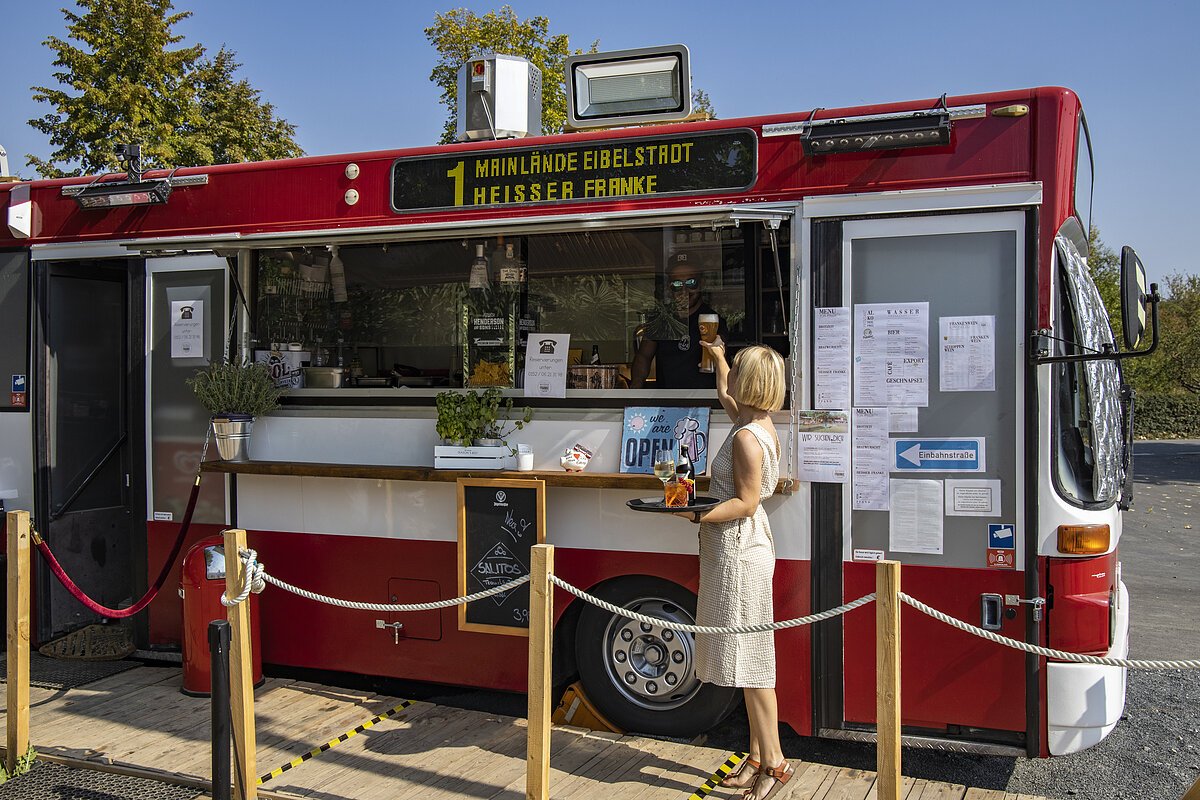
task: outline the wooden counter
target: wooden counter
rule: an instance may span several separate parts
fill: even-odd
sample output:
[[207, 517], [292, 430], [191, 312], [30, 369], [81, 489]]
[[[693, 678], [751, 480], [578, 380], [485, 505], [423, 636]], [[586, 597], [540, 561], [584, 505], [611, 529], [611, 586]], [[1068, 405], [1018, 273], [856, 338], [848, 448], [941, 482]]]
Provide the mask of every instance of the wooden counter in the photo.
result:
[[[203, 472], [243, 475], [263, 475], [442, 482], [455, 482], [459, 478], [482, 478], [537, 479], [544, 480], [548, 486], [558, 486], [588, 488], [610, 488], [636, 490], [662, 490], [662, 483], [653, 475], [585, 472], [571, 473], [561, 470], [514, 471], [510, 470], [450, 470], [425, 467], [296, 462], [256, 461], [242, 462], [208, 461], [201, 466]], [[697, 481], [698, 491], [707, 491], [709, 484], [709, 476], [700, 476]]]

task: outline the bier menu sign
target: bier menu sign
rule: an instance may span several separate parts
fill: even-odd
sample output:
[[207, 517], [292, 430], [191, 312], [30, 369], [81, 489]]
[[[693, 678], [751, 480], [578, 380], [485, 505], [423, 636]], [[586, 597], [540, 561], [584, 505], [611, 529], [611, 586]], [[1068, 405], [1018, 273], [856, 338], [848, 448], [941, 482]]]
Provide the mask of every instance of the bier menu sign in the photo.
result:
[[[457, 481], [458, 508], [458, 596], [465, 596], [499, 586], [530, 573], [531, 548], [545, 540], [545, 481], [521, 479], [461, 478]], [[528, 635], [529, 615], [529, 584], [459, 606], [459, 629], [464, 630], [522, 636]]]
[[396, 159], [392, 169], [392, 208], [397, 212], [532, 205], [625, 198], [733, 192], [749, 189], [757, 178], [757, 136], [751, 129], [620, 139], [608, 139], [533, 147], [508, 147]]

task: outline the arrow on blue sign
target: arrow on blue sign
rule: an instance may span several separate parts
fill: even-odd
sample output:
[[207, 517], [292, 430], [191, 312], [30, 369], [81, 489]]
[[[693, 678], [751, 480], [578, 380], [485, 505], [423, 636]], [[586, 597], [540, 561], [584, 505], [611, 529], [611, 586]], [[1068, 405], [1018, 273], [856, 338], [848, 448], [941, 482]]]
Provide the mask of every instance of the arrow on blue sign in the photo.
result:
[[985, 447], [983, 438], [971, 438], [969, 439], [894, 439], [894, 470], [899, 471], [942, 471], [979, 472], [985, 469]]

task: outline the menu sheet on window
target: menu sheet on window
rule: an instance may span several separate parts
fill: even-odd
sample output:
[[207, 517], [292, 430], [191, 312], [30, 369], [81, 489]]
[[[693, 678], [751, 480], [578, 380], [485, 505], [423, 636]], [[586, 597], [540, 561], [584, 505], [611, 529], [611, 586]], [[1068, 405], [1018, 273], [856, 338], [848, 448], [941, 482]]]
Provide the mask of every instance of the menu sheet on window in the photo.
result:
[[853, 472], [853, 510], [889, 511], [889, 487], [888, 448], [889, 408], [853, 408], [852, 424]]
[[854, 405], [863, 407], [928, 406], [929, 302], [905, 303], [859, 304], [854, 306], [855, 320], [854, 345]]
[[995, 391], [995, 316], [939, 317], [940, 351], [940, 390], [946, 392]]
[[850, 320], [850, 309], [846, 307], [822, 307], [814, 309], [815, 340], [814, 345], [814, 409], [844, 409], [850, 406], [851, 327]]
[[799, 430], [798, 447], [799, 464], [798, 475], [799, 480], [812, 482], [847, 483], [850, 463], [850, 445], [848, 413], [843, 411], [811, 411], [803, 410], [798, 412], [798, 422]]
[[892, 479], [890, 483], [891, 506], [889, 517], [889, 551], [902, 552], [936, 554], [943, 554], [943, 483], [939, 480], [918, 480]]

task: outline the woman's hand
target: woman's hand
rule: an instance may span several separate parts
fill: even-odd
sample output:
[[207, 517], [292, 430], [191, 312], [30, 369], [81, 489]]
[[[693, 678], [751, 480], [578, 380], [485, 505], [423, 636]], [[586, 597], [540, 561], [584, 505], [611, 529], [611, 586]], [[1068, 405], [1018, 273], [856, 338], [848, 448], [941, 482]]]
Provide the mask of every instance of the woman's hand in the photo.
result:
[[719, 335], [711, 344], [702, 340], [699, 341], [700, 346], [709, 351], [710, 355], [718, 364], [726, 364], [726, 346], [722, 339]]

